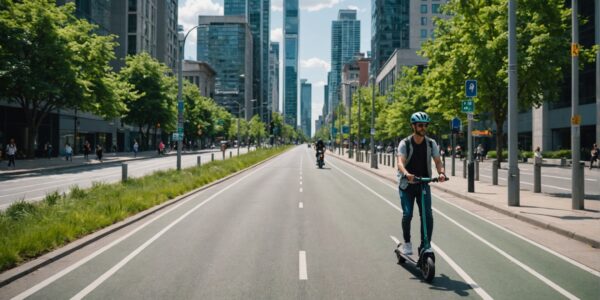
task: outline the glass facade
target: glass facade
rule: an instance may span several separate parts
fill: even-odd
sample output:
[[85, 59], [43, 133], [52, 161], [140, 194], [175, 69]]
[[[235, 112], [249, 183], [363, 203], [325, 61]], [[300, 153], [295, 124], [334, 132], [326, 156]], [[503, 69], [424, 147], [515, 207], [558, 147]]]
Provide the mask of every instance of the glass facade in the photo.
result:
[[289, 0], [284, 2], [284, 76], [283, 91], [284, 89], [283, 100], [283, 110], [285, 122], [295, 128], [297, 127], [298, 101], [298, 51], [299, 47], [298, 43], [299, 25], [299, 11], [298, 0]]
[[280, 46], [278, 42], [270, 42], [269, 61], [269, 88], [268, 97], [271, 107], [269, 107], [269, 111], [275, 112], [279, 112], [279, 60], [280, 56], [279, 52]]
[[300, 95], [301, 101], [301, 129], [308, 138], [312, 136], [311, 128], [312, 124], [311, 120], [312, 106], [312, 84], [308, 83], [306, 79], [301, 79], [301, 90]]
[[360, 51], [360, 21], [356, 19], [356, 10], [340, 10], [338, 16], [338, 20], [332, 21], [331, 47], [331, 82], [329, 82], [329, 90], [330, 110], [336, 107], [340, 100], [341, 77], [343, 65], [351, 61]]
[[[223, 106], [234, 115], [238, 115], [239, 106], [232, 102], [245, 103], [245, 77], [239, 76], [246, 73], [247, 56], [246, 57], [249, 34], [247, 24], [221, 21], [204, 21], [201, 15], [198, 31], [197, 52], [197, 60], [206, 62], [213, 67], [216, 73], [215, 80], [215, 95], [214, 99], [218, 104]], [[219, 17], [212, 17], [216, 19]]]
[[246, 0], [225, 0], [224, 3], [224, 15], [239, 15], [246, 16]]
[[387, 60], [396, 48], [409, 49], [409, 22], [410, 0], [372, 0], [371, 9], [372, 21], [371, 36], [372, 62], [372, 73], [377, 73], [377, 71]]

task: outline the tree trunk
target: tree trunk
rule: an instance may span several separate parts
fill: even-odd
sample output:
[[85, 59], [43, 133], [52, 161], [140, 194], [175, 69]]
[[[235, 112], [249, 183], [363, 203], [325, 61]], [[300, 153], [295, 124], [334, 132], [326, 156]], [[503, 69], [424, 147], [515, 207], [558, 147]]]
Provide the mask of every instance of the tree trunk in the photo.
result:
[[35, 151], [36, 149], [34, 145], [37, 138], [38, 130], [38, 126], [33, 125], [35, 124], [29, 124], [27, 127], [28, 131], [27, 142], [28, 147], [25, 149], [26, 157], [31, 158], [35, 157]]

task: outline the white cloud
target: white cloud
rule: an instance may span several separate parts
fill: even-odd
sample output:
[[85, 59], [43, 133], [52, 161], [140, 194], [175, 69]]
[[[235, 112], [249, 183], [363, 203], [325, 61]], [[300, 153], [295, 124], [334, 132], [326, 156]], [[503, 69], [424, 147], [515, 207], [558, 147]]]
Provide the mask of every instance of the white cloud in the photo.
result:
[[326, 84], [326, 82], [322, 80], [320, 80], [313, 84], [314, 87], [324, 87]]
[[[198, 15], [223, 15], [224, 11], [223, 6], [216, 0], [187, 0], [184, 4], [180, 4], [178, 12], [179, 15], [177, 23], [183, 25], [185, 32], [198, 24]], [[195, 53], [197, 38], [196, 30], [191, 32], [186, 40], [186, 44], [185, 55], [186, 59], [194, 59], [194, 55], [190, 54]]]
[[[338, 4], [342, 2], [342, 0], [300, 0], [299, 6], [301, 10], [305, 10], [310, 12], [317, 11], [328, 8], [331, 8]], [[273, 0], [270, 8], [274, 11], [283, 11], [283, 0]]]
[[330, 64], [326, 61], [319, 58], [314, 57], [306, 60], [302, 60], [301, 59], [300, 64], [302, 68], [322, 68], [326, 70], [324, 71], [329, 71], [330, 69]]
[[270, 31], [271, 40], [277, 42], [282, 43], [283, 39], [283, 33], [282, 28], [279, 27], [274, 29]]

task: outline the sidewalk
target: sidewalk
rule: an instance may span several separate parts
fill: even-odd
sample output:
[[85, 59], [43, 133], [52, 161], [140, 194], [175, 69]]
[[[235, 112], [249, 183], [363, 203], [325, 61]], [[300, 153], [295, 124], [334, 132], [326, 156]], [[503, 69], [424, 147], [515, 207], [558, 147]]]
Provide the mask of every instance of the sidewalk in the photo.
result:
[[[475, 182], [475, 193], [467, 193], [467, 180], [459, 176], [454, 176], [450, 178], [450, 184], [444, 184], [430, 185], [435, 189], [477, 204], [536, 226], [553, 231], [566, 237], [574, 239], [600, 249], [600, 201], [586, 199], [584, 202], [585, 210], [571, 210], [571, 198], [555, 197], [541, 193], [534, 193], [530, 191], [520, 190], [520, 206], [512, 207], [507, 205], [507, 185], [500, 185], [496, 186], [479, 181]], [[356, 162], [355, 158], [349, 159], [347, 153], [343, 156], [331, 152], [327, 153], [332, 156], [368, 171], [392, 182], [396, 183], [396, 168], [379, 163], [379, 169], [371, 169], [369, 163]]]
[[[82, 155], [78, 155], [74, 156], [72, 161], [66, 161], [64, 157], [41, 158], [16, 160], [16, 168], [7, 167], [8, 162], [5, 160], [0, 161], [0, 176], [5, 175], [16, 175], [42, 171], [53, 170], [76, 168], [89, 165], [112, 164], [127, 161], [131, 161], [158, 158], [157, 151], [149, 151], [139, 152], [135, 158], [132, 152], [105, 153], [101, 162], [97, 160], [95, 154], [90, 154], [87, 161]], [[219, 151], [219, 149], [204, 149], [195, 151], [183, 151], [181, 155], [190, 155], [211, 152]], [[172, 156], [177, 154], [177, 151], [171, 151], [163, 156]]]

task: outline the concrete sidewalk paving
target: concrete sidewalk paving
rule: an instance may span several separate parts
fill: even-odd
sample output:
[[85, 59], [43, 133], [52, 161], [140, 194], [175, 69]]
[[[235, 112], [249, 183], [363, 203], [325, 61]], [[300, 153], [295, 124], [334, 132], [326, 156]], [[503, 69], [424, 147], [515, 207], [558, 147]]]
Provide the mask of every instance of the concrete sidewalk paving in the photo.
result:
[[[520, 196], [520, 206], [516, 207], [507, 206], [507, 189], [506, 185], [495, 186], [490, 183], [485, 183], [478, 180], [475, 184], [475, 193], [467, 193], [467, 180], [459, 176], [451, 176], [448, 184], [431, 184], [433, 188], [457, 197], [477, 204], [536, 226], [553, 231], [566, 237], [574, 239], [587, 244], [595, 248], [600, 248], [600, 201], [586, 199], [584, 205], [586, 210], [571, 210], [571, 198], [556, 197], [541, 193], [535, 193], [521, 189]], [[355, 158], [349, 159], [347, 154], [342, 156], [336, 153], [327, 152], [332, 156], [366, 170], [392, 182], [396, 183], [396, 168], [379, 163], [379, 169], [371, 169], [369, 163], [361, 162], [356, 162]]]
[[[74, 168], [91, 165], [108, 164], [130, 161], [150, 159], [159, 157], [156, 151], [139, 152], [135, 158], [133, 152], [104, 153], [102, 162], [98, 161], [95, 154], [89, 154], [87, 161], [83, 155], [77, 155], [73, 157], [72, 161], [66, 161], [64, 156], [54, 157], [50, 159], [46, 158], [41, 158], [17, 160], [15, 164], [15, 168], [7, 167], [8, 162], [4, 160], [0, 162], [0, 175], [15, 175], [41, 171], [56, 170]], [[189, 155], [214, 152], [220, 152], [220, 149], [202, 149], [204, 150], [187, 151], [182, 152], [182, 155]], [[163, 156], [172, 156], [176, 155], [177, 151], [171, 151]], [[235, 149], [229, 149], [226, 151], [235, 151]]]

